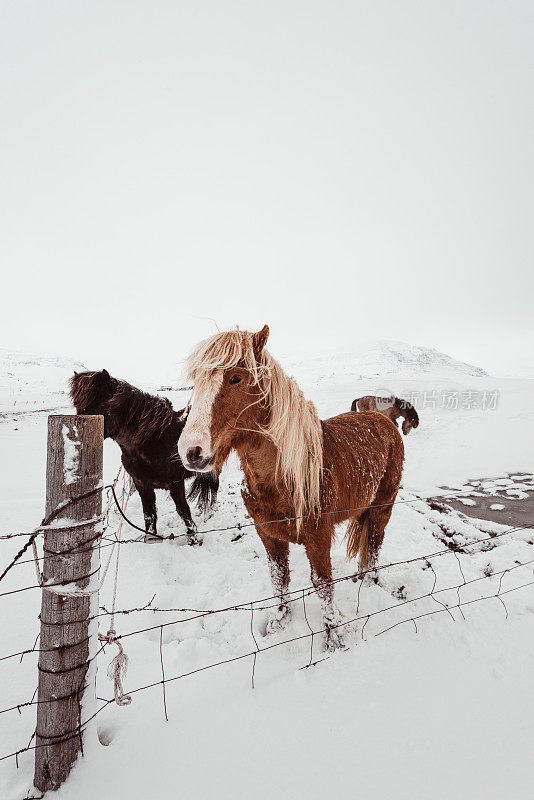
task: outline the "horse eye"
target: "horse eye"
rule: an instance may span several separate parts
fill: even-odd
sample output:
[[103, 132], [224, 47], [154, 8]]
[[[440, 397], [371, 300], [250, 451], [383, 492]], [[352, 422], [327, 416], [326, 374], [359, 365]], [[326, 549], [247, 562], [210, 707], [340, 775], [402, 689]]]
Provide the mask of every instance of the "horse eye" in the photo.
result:
[[229, 384], [235, 385], [241, 382], [241, 377], [238, 375], [233, 375], [229, 380]]

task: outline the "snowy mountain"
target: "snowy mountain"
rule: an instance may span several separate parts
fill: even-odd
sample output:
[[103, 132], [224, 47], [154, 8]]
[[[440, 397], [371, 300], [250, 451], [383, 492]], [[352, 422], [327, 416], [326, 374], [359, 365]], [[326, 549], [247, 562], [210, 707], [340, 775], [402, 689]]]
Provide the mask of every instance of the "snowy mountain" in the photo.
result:
[[85, 370], [86, 368], [82, 363], [60, 356], [43, 356], [0, 349], [0, 412], [26, 412], [61, 407], [69, 404], [66, 398], [68, 380], [75, 370]]
[[[359, 343], [349, 349], [333, 348], [328, 354], [308, 355], [299, 358], [281, 359], [283, 365], [297, 380], [305, 391], [325, 389], [335, 386], [340, 390], [345, 387], [350, 393], [359, 381], [387, 378], [386, 382], [380, 381], [380, 387], [395, 387], [397, 381], [415, 380], [425, 376], [440, 379], [461, 381], [467, 378], [488, 376], [483, 369], [457, 360], [434, 349], [395, 341], [383, 340]], [[62, 356], [43, 356], [0, 349], [0, 413], [13, 412], [24, 412], [68, 406], [66, 401], [67, 383], [73, 372], [87, 369], [82, 363]], [[144, 389], [155, 392], [158, 384], [145, 385], [142, 381], [133, 381]], [[159, 391], [169, 395], [170, 384], [159, 384]], [[188, 385], [186, 380], [178, 379], [172, 385]], [[171, 398], [179, 404], [183, 398]], [[120, 375], [128, 380], [129, 375]]]
[[348, 379], [356, 381], [388, 376], [422, 376], [431, 374], [450, 378], [487, 377], [488, 373], [481, 368], [455, 359], [432, 348], [388, 340], [382, 340], [373, 342], [362, 342], [348, 351], [343, 349], [327, 355], [320, 355], [291, 362], [287, 365], [297, 379], [308, 385], [313, 382], [317, 386]]

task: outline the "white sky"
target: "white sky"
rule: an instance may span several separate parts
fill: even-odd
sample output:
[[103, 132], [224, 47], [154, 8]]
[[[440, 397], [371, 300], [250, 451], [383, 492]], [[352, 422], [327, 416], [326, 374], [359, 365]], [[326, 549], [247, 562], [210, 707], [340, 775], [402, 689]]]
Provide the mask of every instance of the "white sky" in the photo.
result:
[[130, 379], [145, 375], [167, 379], [192, 344], [219, 327], [271, 325], [271, 352], [327, 352], [360, 338], [392, 338], [435, 347], [498, 374], [533, 375], [534, 6], [531, 2], [419, 1], [280, 2], [124, 1], [0, 2], [0, 83], [1, 343], [8, 348], [65, 354]]

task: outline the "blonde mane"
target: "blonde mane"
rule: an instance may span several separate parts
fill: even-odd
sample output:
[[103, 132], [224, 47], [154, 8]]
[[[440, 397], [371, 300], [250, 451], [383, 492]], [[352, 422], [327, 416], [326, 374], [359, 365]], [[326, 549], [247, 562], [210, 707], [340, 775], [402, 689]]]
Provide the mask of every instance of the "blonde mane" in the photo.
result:
[[[283, 481], [293, 499], [295, 517], [300, 518], [304, 515], [319, 513], [321, 506], [321, 480], [323, 464], [323, 441], [321, 425], [314, 404], [306, 399], [295, 381], [286, 374], [278, 363], [264, 347], [258, 362], [253, 347], [253, 334], [239, 329], [216, 334], [198, 344], [187, 360], [188, 374], [196, 386], [210, 380], [215, 372], [241, 365], [251, 373], [253, 383], [261, 390], [258, 402], [266, 401], [270, 408], [270, 418], [266, 426], [259, 430], [271, 439], [277, 450], [276, 476]], [[297, 519], [297, 529], [301, 527], [301, 519]]]

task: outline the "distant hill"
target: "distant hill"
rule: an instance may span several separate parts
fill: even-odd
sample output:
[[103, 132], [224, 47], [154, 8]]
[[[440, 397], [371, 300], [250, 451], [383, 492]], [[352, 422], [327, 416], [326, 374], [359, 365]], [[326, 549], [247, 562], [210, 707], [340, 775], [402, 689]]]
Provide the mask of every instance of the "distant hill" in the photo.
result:
[[0, 413], [29, 412], [44, 409], [52, 409], [70, 405], [67, 395], [69, 379], [75, 370], [82, 371], [87, 368], [81, 363], [61, 356], [43, 356], [0, 349]]
[[308, 383], [312, 381], [318, 385], [333, 378], [348, 378], [360, 380], [391, 376], [408, 375], [413, 376], [429, 374], [451, 377], [484, 377], [489, 374], [481, 368], [455, 359], [448, 355], [432, 348], [388, 340], [372, 342], [362, 342], [349, 350], [343, 349], [328, 355], [318, 355], [287, 363], [287, 367], [294, 372], [295, 377]]
[[[349, 350], [341, 348], [329, 354], [304, 357], [298, 360], [284, 359], [282, 364], [304, 387], [320, 389], [332, 385], [351, 385], [355, 382], [389, 377], [391, 382], [394, 377], [403, 378], [429, 375], [446, 378], [484, 377], [488, 374], [479, 367], [462, 362], [431, 348], [394, 341], [360, 342]], [[0, 413], [22, 413], [46, 409], [69, 407], [68, 382], [74, 371], [87, 370], [84, 364], [62, 356], [43, 356], [0, 349]], [[179, 382], [160, 385], [160, 392], [165, 394], [189, 385]], [[177, 404], [183, 403], [183, 398], [174, 398]], [[156, 386], [149, 387], [139, 384], [155, 392]]]

